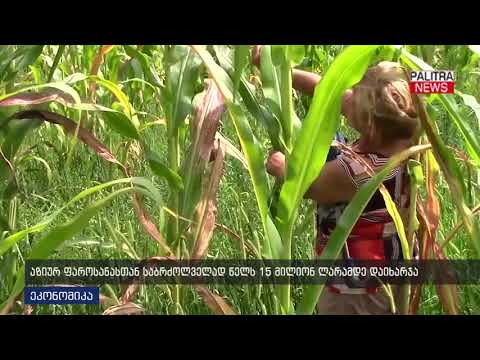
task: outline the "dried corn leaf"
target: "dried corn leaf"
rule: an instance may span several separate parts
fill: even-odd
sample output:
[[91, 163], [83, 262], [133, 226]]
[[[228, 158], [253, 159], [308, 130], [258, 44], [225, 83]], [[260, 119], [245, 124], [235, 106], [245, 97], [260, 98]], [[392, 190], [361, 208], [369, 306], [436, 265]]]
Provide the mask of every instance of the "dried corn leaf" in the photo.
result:
[[25, 305], [23, 310], [22, 315], [30, 315], [32, 314], [34, 309], [32, 305]]
[[210, 154], [213, 148], [218, 126], [222, 115], [225, 110], [224, 99], [213, 81], [209, 79], [206, 82], [206, 88], [201, 95], [196, 107], [194, 116], [191, 123], [194, 141], [193, 152], [206, 162], [210, 159]]
[[[105, 55], [116, 45], [102, 45], [99, 50], [93, 61], [92, 66], [90, 73], [92, 75], [97, 75], [101, 65], [102, 65]], [[90, 87], [90, 91], [92, 95], [92, 99], [95, 99], [96, 83], [97, 82], [91, 82]]]
[[29, 110], [23, 111], [17, 113], [12, 116], [13, 119], [41, 119], [48, 122], [60, 125], [70, 134], [73, 135], [78, 127], [78, 138], [88, 146], [93, 149], [96, 153], [104, 159], [121, 167], [125, 172], [125, 168], [102, 143], [99, 142], [92, 133], [81, 127], [71, 120], [61, 115], [48, 111]]
[[62, 92], [58, 90], [50, 90], [37, 93], [30, 93], [28, 92], [22, 93], [12, 96], [0, 101], [0, 106], [15, 106], [36, 105], [48, 102], [56, 101], [62, 103], [67, 103], [72, 104], [76, 102], [69, 94]]
[[248, 170], [248, 165], [246, 160], [242, 152], [237, 148], [226, 138], [218, 132], [217, 131], [216, 138], [217, 139], [219, 139], [225, 146], [225, 151], [228, 155], [233, 157], [239, 161], [243, 166], [244, 168]]
[[115, 305], [110, 307], [103, 312], [103, 315], [141, 315], [145, 314], [145, 312], [144, 308], [134, 303], [125, 303], [127, 304]]
[[[202, 199], [203, 194], [199, 189], [205, 179], [205, 171], [211, 159], [211, 155], [215, 155], [214, 149], [216, 132], [220, 122], [221, 117], [225, 109], [223, 98], [220, 93], [216, 85], [212, 80], [208, 79], [205, 83], [206, 85], [205, 90], [195, 98], [194, 103], [195, 110], [191, 122], [191, 146], [186, 157], [180, 174], [184, 180], [184, 189], [180, 194], [180, 203], [177, 210], [182, 216], [191, 219], [196, 215], [196, 222], [200, 224], [200, 228], [204, 227], [207, 228], [206, 221], [212, 225], [212, 214], [214, 215], [216, 210], [213, 204], [204, 198]], [[199, 236], [197, 229], [191, 227], [188, 233], [189, 243], [189, 248], [193, 250], [196, 246], [202, 244], [196, 242]], [[180, 224], [180, 233], [183, 233], [187, 230], [185, 224]], [[200, 248], [196, 248], [197, 254], [205, 252]], [[221, 156], [223, 161], [225, 150], [223, 147]], [[208, 221], [202, 214], [209, 214]], [[205, 211], [208, 207], [210, 211]]]
[[[139, 283], [134, 283], [130, 284], [126, 287], [122, 296], [120, 299], [120, 303], [122, 304], [131, 303], [136, 293], [140, 287], [142, 285]], [[176, 259], [172, 256], [168, 257], [163, 257], [158, 256], [154, 257], [151, 257], [144, 260], [147, 264], [153, 264], [158, 261], [170, 260], [174, 260]]]
[[[427, 201], [426, 212], [429, 228], [428, 236], [429, 238], [428, 243], [431, 247], [434, 257], [439, 260], [447, 260], [447, 258], [436, 241], [436, 235], [440, 220], [440, 206], [438, 198], [436, 195], [436, 183], [439, 176], [439, 167], [431, 152], [428, 152], [426, 157], [427, 161]], [[454, 315], [458, 314], [459, 302], [457, 285], [447, 285], [439, 284], [435, 286], [443, 308], [448, 313], [446, 314]], [[439, 275], [439, 282], [446, 282], [452, 275], [449, 269], [445, 267]]]
[[120, 303], [123, 304], [130, 303], [133, 299], [141, 284], [137, 283], [132, 283], [127, 286], [121, 298], [120, 299]]
[[224, 298], [211, 292], [207, 287], [198, 285], [195, 288], [205, 303], [215, 314], [222, 315], [236, 315], [236, 313], [227, 303]]
[[[440, 220], [440, 204], [436, 192], [436, 183], [439, 177], [439, 167], [431, 151], [428, 151], [425, 156], [426, 164], [426, 183], [427, 197], [425, 207], [419, 201], [418, 206], [418, 212], [420, 224], [420, 232], [422, 243], [420, 258], [425, 259], [448, 260], [439, 244], [438, 246], [436, 235]], [[444, 310], [447, 314], [454, 315], [458, 314], [459, 302], [458, 291], [457, 286], [451, 284], [453, 275], [447, 265], [436, 274], [437, 278], [436, 290], [440, 301]], [[420, 285], [415, 288], [410, 305], [410, 311], [415, 314], [418, 310], [422, 286]]]
[[104, 295], [100, 293], [99, 299], [100, 305], [101, 305], [105, 307], [110, 307], [118, 304], [116, 300], [110, 297]]
[[225, 145], [219, 141], [219, 144], [216, 156], [210, 174], [207, 187], [203, 194], [202, 198], [197, 206], [197, 218], [199, 219], [196, 231], [194, 246], [192, 254], [192, 258], [197, 259], [202, 257], [206, 254], [215, 226], [215, 221], [217, 209], [216, 198], [218, 189], [223, 172], [223, 166], [225, 154]]

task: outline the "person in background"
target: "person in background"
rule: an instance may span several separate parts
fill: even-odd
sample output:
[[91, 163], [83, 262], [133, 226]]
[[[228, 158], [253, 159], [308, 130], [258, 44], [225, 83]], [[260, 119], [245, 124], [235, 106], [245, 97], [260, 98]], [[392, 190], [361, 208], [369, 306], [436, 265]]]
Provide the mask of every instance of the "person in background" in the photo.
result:
[[[367, 70], [360, 82], [343, 94], [341, 110], [349, 125], [359, 132], [360, 136], [354, 143], [344, 146], [332, 147], [326, 162], [318, 176], [304, 196], [313, 200], [318, 204], [316, 217], [317, 227], [315, 255], [320, 256], [343, 211], [359, 189], [364, 184], [387, 163], [390, 157], [414, 145], [420, 125], [417, 110], [412, 99], [409, 89], [408, 79], [400, 64], [392, 62], [381, 62]], [[350, 233], [342, 252], [343, 259], [364, 260], [394, 260], [403, 258], [401, 248], [394, 223], [387, 210], [381, 193], [377, 190]], [[340, 284], [330, 285], [323, 293], [317, 306], [317, 314], [345, 315], [366, 314], [392, 314], [392, 304], [383, 287], [366, 287], [348, 286], [347, 282]], [[408, 178], [404, 164], [392, 170], [383, 183], [396, 203], [401, 214], [406, 214], [408, 210]], [[322, 80], [319, 75], [293, 68], [292, 79], [293, 87], [306, 94], [313, 95], [315, 87]], [[286, 175], [285, 155], [280, 152], [273, 152], [267, 157], [266, 168], [269, 174], [281, 179]], [[260, 63], [261, 47], [256, 45], [252, 54], [252, 62], [258, 67]], [[337, 140], [342, 140], [337, 132]]]

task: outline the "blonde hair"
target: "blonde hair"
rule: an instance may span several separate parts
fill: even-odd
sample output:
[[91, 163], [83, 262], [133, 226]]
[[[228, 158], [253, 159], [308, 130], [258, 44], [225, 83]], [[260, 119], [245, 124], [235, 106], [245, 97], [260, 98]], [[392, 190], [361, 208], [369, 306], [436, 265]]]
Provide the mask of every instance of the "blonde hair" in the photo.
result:
[[417, 135], [419, 128], [418, 111], [410, 93], [408, 73], [396, 62], [381, 62], [368, 69], [362, 80], [353, 88], [352, 105], [352, 120], [356, 128], [371, 141], [379, 141], [383, 143], [399, 139], [413, 139]]

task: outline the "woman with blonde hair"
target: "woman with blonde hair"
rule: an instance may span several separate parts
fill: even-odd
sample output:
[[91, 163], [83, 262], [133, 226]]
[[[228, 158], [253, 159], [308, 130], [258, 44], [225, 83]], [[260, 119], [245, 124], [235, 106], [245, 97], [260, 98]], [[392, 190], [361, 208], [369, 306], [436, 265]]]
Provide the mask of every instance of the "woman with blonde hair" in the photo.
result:
[[[348, 122], [360, 135], [359, 139], [346, 146], [334, 141], [336, 152], [332, 148], [328, 159], [317, 178], [304, 196], [317, 202], [317, 241], [315, 249], [317, 257], [321, 254], [344, 209], [355, 195], [359, 188], [386, 164], [391, 156], [413, 146], [420, 126], [417, 109], [410, 93], [407, 74], [399, 64], [394, 62], [382, 62], [368, 69], [360, 82], [344, 93], [342, 101], [342, 112]], [[342, 253], [343, 258], [358, 260], [389, 260], [402, 259], [402, 252], [394, 223], [387, 210], [381, 193], [377, 191], [371, 199], [349, 235]], [[383, 287], [367, 288], [350, 287], [346, 284], [329, 285], [322, 294], [317, 307], [318, 314], [393, 314], [391, 303]], [[391, 171], [383, 183], [402, 214], [408, 210], [408, 178], [404, 164]], [[293, 86], [311, 95], [320, 78], [318, 75], [297, 70], [293, 71]], [[285, 173], [285, 156], [279, 152], [273, 152], [268, 158], [266, 165], [267, 171], [275, 177], [282, 178]], [[255, 56], [260, 56], [257, 48]]]

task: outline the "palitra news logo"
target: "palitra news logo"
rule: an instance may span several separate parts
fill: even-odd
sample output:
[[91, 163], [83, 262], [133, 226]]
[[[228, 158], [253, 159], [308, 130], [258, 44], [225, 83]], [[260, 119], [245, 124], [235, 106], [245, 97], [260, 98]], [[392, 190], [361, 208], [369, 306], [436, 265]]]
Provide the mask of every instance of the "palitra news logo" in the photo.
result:
[[455, 75], [453, 71], [443, 70], [427, 70], [425, 71], [412, 71], [410, 74], [410, 81], [409, 85], [411, 93], [422, 94], [454, 94]]

